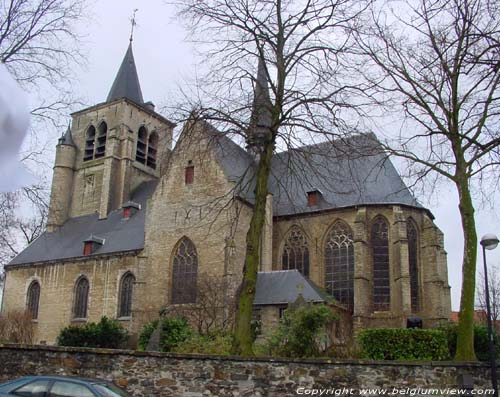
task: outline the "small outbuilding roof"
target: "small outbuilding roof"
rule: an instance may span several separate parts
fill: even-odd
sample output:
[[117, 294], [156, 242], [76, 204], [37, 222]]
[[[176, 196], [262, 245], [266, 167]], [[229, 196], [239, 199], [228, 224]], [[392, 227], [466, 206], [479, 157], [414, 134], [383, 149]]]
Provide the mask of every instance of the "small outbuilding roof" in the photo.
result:
[[283, 271], [259, 272], [257, 276], [256, 292], [253, 305], [257, 306], [272, 305], [286, 305], [295, 302], [300, 294], [306, 302], [319, 303], [328, 301], [329, 299], [323, 291], [310, 280], [305, 277], [297, 270], [285, 270]]

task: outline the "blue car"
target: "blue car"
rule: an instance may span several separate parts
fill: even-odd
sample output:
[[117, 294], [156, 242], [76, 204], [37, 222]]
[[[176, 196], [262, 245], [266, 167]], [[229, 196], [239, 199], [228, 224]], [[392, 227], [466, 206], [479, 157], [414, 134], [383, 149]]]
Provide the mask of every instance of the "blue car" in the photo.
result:
[[110, 382], [94, 379], [77, 378], [58, 376], [31, 376], [14, 380], [0, 385], [0, 397], [12, 397], [16, 396], [25, 397], [131, 397], [130, 395]]

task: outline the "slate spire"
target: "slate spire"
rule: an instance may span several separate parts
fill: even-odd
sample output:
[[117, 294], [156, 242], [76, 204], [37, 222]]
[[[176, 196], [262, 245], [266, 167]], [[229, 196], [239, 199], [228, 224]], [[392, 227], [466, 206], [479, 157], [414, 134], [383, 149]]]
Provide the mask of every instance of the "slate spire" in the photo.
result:
[[60, 145], [64, 145], [75, 146], [74, 142], [72, 137], [70, 124], [68, 124], [68, 127], [65, 133], [59, 138], [58, 143]]
[[254, 96], [250, 124], [246, 139], [247, 144], [247, 148], [257, 147], [262, 145], [265, 141], [270, 138], [271, 133], [270, 129], [272, 124], [272, 118], [271, 109], [272, 105], [269, 94], [269, 89], [265, 63], [264, 59], [260, 56], [258, 65], [257, 76], [255, 81]]
[[112, 86], [107, 98], [107, 102], [122, 98], [127, 98], [138, 104], [142, 105], [144, 103], [136, 67], [132, 49], [132, 42], [130, 41], [127, 51]]

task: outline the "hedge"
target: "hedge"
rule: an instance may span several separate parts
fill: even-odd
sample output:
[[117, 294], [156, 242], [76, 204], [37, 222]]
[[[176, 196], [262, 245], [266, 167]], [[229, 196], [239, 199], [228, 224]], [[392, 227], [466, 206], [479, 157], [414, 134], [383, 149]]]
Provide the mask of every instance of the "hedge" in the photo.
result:
[[359, 332], [358, 341], [362, 349], [362, 357], [377, 360], [416, 360], [420, 361], [441, 360], [445, 360], [450, 357], [447, 337], [445, 332], [441, 330], [427, 329], [369, 329]]
[[84, 347], [107, 348], [123, 348], [128, 339], [128, 332], [115, 320], [111, 320], [104, 316], [99, 323], [88, 323], [81, 326], [72, 325], [62, 329], [57, 339], [57, 345], [62, 346]]

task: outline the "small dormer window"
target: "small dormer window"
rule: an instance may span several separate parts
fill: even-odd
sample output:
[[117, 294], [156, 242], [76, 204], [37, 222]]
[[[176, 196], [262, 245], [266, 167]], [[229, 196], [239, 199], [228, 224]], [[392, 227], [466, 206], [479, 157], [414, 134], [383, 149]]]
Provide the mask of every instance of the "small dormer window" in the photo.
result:
[[104, 245], [105, 240], [104, 239], [97, 236], [91, 235], [85, 240], [84, 241], [84, 246], [83, 255], [86, 256], [90, 255], [94, 253], [103, 245]]
[[141, 209], [141, 205], [137, 203], [130, 201], [121, 206], [123, 210], [122, 214], [122, 218], [126, 220], [132, 217], [135, 213]]
[[307, 192], [307, 204], [309, 207], [316, 206], [318, 205], [321, 197], [321, 192], [318, 190], [315, 190]]
[[194, 182], [194, 167], [191, 160], [189, 160], [188, 165], [185, 169], [185, 183], [186, 185], [191, 184]]

